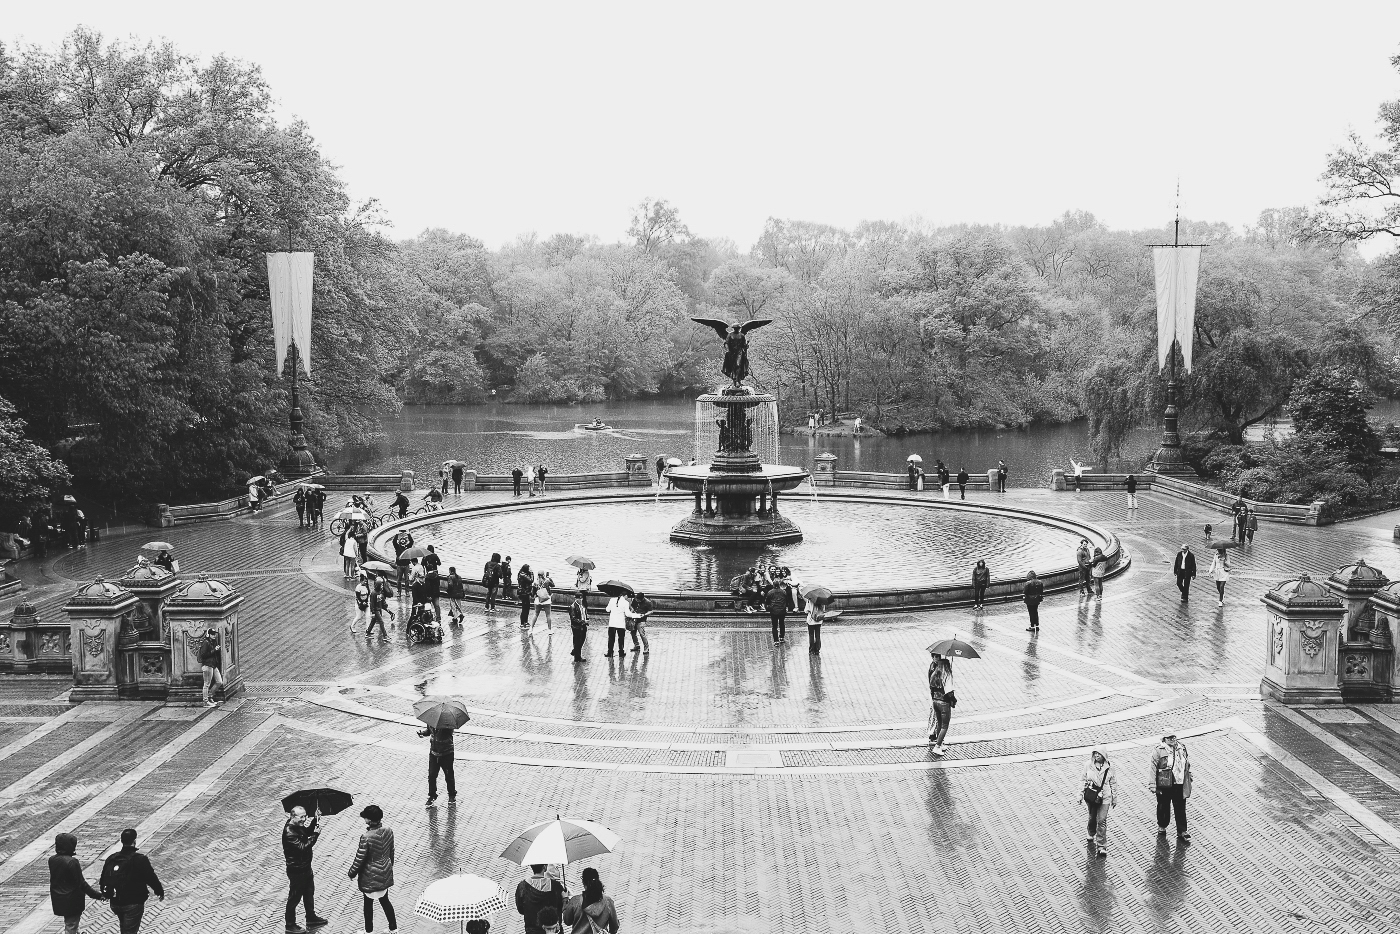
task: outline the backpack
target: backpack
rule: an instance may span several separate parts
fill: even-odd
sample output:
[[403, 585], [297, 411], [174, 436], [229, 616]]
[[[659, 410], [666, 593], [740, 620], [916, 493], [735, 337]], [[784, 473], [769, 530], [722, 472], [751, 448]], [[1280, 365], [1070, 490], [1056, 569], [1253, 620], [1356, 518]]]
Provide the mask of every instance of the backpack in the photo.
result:
[[354, 591], [356, 600], [360, 610], [366, 610], [369, 606], [369, 588], [363, 581], [355, 587]]

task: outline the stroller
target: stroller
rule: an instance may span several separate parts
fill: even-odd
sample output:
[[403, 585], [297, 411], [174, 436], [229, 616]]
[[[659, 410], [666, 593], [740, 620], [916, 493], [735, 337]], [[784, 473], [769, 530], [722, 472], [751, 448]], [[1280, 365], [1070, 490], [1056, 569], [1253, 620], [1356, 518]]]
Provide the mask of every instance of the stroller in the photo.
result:
[[413, 605], [406, 627], [407, 638], [410, 645], [422, 642], [442, 643], [444, 636], [444, 630], [433, 609], [432, 604], [425, 603]]

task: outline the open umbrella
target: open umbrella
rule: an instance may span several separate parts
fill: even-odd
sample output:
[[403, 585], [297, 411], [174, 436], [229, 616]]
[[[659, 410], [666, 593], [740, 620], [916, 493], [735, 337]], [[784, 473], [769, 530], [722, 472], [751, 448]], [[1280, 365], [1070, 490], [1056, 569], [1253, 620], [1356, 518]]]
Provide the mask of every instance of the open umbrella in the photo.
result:
[[282, 799], [283, 811], [290, 812], [294, 807], [301, 806], [310, 814], [333, 815], [345, 810], [353, 804], [353, 798], [348, 792], [323, 787], [303, 789], [292, 793]]
[[634, 595], [635, 591], [631, 586], [623, 582], [614, 580], [610, 580], [597, 585], [597, 589], [601, 592], [613, 597], [626, 595], [629, 596]]
[[416, 718], [432, 729], [456, 729], [469, 721], [470, 717], [465, 705], [462, 701], [442, 696], [428, 696], [413, 705]]
[[393, 574], [397, 574], [397, 569], [385, 562], [379, 561], [369, 561], [360, 566], [366, 570], [379, 573]]
[[263, 482], [266, 478], [262, 475], [258, 475], [251, 477], [247, 480], [245, 485], [259, 483]]
[[912, 454], [907, 457], [907, 461], [911, 463], [922, 463], [922, 457], [916, 454]]
[[980, 658], [980, 654], [969, 644], [954, 637], [937, 641], [926, 648], [929, 653], [936, 653], [940, 655], [971, 659]]
[[152, 541], [141, 546], [141, 550], [166, 551], [173, 551], [175, 547], [171, 544], [163, 541]]
[[438, 923], [447, 923], [453, 920], [459, 921], [459, 930], [464, 930], [465, 921], [487, 918], [491, 915], [506, 908], [505, 893], [497, 882], [472, 874], [459, 873], [434, 882], [426, 888], [415, 906], [415, 913]]
[[818, 604], [822, 604], [830, 601], [833, 597], [833, 593], [829, 588], [822, 586], [804, 589], [801, 595], [804, 600]]
[[592, 570], [596, 568], [596, 563], [591, 559], [587, 557], [579, 555], [573, 555], [566, 558], [566, 563], [582, 570]]
[[668, 457], [664, 463], [668, 466], [675, 467], [682, 466], [684, 462], [679, 457]]
[[408, 561], [425, 557], [428, 553], [426, 548], [416, 545], [404, 550], [399, 555], [399, 560]]
[[312, 483], [303, 485], [308, 489], [315, 490], [325, 490], [324, 485]]
[[449, 462], [450, 466], [455, 467], [459, 467], [464, 468], [468, 466], [466, 462], [461, 460], [454, 460]]
[[1239, 542], [1232, 539], [1226, 540], [1213, 540], [1209, 545], [1210, 548], [1222, 551], [1233, 548], [1237, 548], [1241, 547]]
[[556, 819], [538, 824], [526, 829], [501, 852], [501, 857], [521, 865], [544, 864], [565, 864], [612, 851], [621, 843], [619, 836], [600, 824], [580, 819], [563, 819], [556, 815]]

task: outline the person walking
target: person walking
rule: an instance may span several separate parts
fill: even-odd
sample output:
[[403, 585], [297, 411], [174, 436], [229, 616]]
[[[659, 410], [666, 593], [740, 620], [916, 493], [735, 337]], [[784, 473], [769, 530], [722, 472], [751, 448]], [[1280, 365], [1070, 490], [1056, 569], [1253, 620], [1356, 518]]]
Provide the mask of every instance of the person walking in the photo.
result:
[[998, 492], [1002, 493], [1006, 493], [1007, 489], [1007, 481], [1009, 474], [1009, 470], [1004, 460], [999, 460], [997, 470]]
[[1094, 587], [1095, 595], [1101, 598], [1103, 590], [1103, 581], [1107, 571], [1108, 561], [1101, 548], [1095, 548], [1091, 562], [1091, 577]]
[[1079, 576], [1078, 583], [1078, 590], [1081, 595], [1091, 593], [1091, 586], [1090, 569], [1092, 557], [1092, 553], [1087, 539], [1082, 538], [1075, 552]]
[[663, 474], [666, 467], [666, 458], [663, 456], [658, 456], [655, 462], [655, 470], [659, 487]]
[[1159, 836], [1166, 836], [1169, 821], [1174, 815], [1179, 842], [1189, 843], [1191, 839], [1187, 824], [1186, 801], [1191, 797], [1192, 785], [1191, 769], [1186, 746], [1178, 740], [1175, 734], [1169, 734], [1162, 737], [1162, 741], [1154, 750], [1151, 757], [1151, 779], [1150, 786], [1156, 794], [1157, 802], [1156, 814]]
[[358, 546], [348, 528], [341, 539], [341, 554], [343, 558], [343, 577], [347, 580], [354, 579], [356, 570], [359, 563]]
[[1223, 607], [1223, 602], [1226, 586], [1230, 578], [1230, 569], [1225, 549], [1217, 549], [1209, 569], [1209, 573], [1216, 586], [1218, 593], [1218, 606]]
[[821, 637], [822, 625], [826, 616], [826, 610], [825, 606], [814, 601], [808, 601], [806, 618], [809, 640], [809, 654], [820, 654], [822, 646]]
[[513, 488], [513, 496], [520, 497], [522, 490], [522, 481], [525, 474], [520, 467], [514, 467], [511, 473]]
[[973, 604], [976, 609], [984, 606], [985, 594], [990, 582], [990, 571], [984, 559], [979, 559], [973, 570], [972, 578], [973, 590]]
[[366, 523], [362, 522], [356, 522], [352, 528], [353, 535], [357, 548], [359, 564], [364, 564], [368, 559], [368, 527]]
[[398, 490], [396, 494], [391, 506], [391, 508], [396, 510], [398, 518], [405, 518], [408, 510], [411, 504], [404, 490]]
[[649, 654], [649, 642], [646, 627], [653, 605], [645, 593], [638, 591], [631, 600], [634, 617], [631, 621], [630, 631], [632, 636], [633, 651], [635, 656], [638, 650], [640, 641], [641, 654]]
[[1231, 507], [1232, 530], [1231, 535], [1233, 540], [1243, 542], [1243, 532], [1248, 510], [1248, 506], [1242, 497], [1238, 497]]
[[1103, 751], [1096, 749], [1091, 752], [1091, 760], [1083, 777], [1083, 786], [1081, 796], [1088, 809], [1087, 833], [1086, 842], [1096, 844], [1096, 855], [1104, 858], [1107, 854], [1107, 832], [1109, 813], [1116, 804], [1116, 785], [1111, 764]]
[[965, 467], [960, 469], [956, 479], [960, 494], [960, 500], [965, 500], [966, 489], [970, 479]]
[[764, 596], [764, 604], [770, 615], [771, 627], [773, 642], [775, 646], [785, 641], [785, 620], [788, 608], [788, 597], [781, 585], [775, 582], [769, 586]]
[[522, 564], [516, 580], [517, 593], [520, 604], [520, 626], [523, 630], [528, 627], [530, 610], [532, 603], [534, 591], [534, 575], [531, 571], [529, 564]]
[[516, 910], [522, 916], [525, 934], [544, 934], [544, 928], [538, 923], [541, 911], [552, 910], [556, 917], [563, 911], [565, 890], [561, 882], [548, 875], [546, 864], [530, 864], [531, 876], [521, 881], [517, 886], [514, 899]]
[[378, 805], [369, 805], [360, 812], [360, 817], [365, 821], [366, 829], [360, 838], [355, 856], [348, 871], [348, 877], [356, 880], [362, 894], [365, 932], [373, 932], [374, 901], [379, 901], [390, 931], [397, 930], [395, 911], [388, 897], [389, 890], [394, 884], [394, 871], [395, 852], [393, 830], [383, 827], [383, 811]]
[[51, 908], [55, 916], [63, 917], [65, 934], [79, 934], [82, 914], [86, 907], [86, 898], [104, 899], [103, 894], [88, 883], [83, 874], [81, 863], [76, 857], [77, 837], [69, 833], [58, 833], [55, 839], [55, 854], [49, 858]]
[[570, 654], [577, 663], [586, 660], [581, 654], [587, 633], [588, 625], [588, 613], [582, 592], [575, 594], [574, 598], [569, 607], [569, 617], [572, 639], [572, 649]]
[[482, 579], [482, 584], [485, 589], [485, 609], [495, 609], [497, 590], [500, 583], [502, 566], [499, 553], [493, 553], [490, 560], [485, 564]]
[[625, 595], [619, 594], [610, 599], [606, 609], [609, 615], [608, 628], [608, 641], [606, 657], [614, 657], [614, 643], [616, 643], [618, 656], [626, 656], [626, 640], [627, 620], [632, 613], [628, 599]]
[[449, 600], [449, 621], [455, 625], [460, 625], [464, 618], [462, 603], [465, 597], [465, 589], [464, 582], [454, 566], [449, 568], [449, 572], [446, 585], [446, 594]]
[[218, 630], [209, 627], [202, 637], [197, 659], [201, 667], [202, 679], [202, 694], [205, 707], [218, 706], [213, 699], [213, 688], [216, 683], [221, 688], [226, 687], [221, 668], [221, 654]]
[[597, 869], [591, 866], [585, 868], [582, 873], [583, 892], [566, 902], [562, 916], [563, 923], [570, 927], [570, 934], [616, 934], [620, 924], [616, 906], [612, 898], [604, 894], [605, 889]]
[[[288, 893], [285, 910], [285, 934], [304, 934], [309, 929], [327, 925], [329, 920], [317, 916], [314, 907], [314, 877], [312, 863], [313, 849], [320, 836], [317, 816], [308, 816], [304, 808], [299, 806], [293, 808], [283, 828], [282, 845], [288, 880]], [[306, 927], [298, 926], [296, 919], [296, 910], [299, 903], [305, 906]]]
[[1258, 527], [1258, 522], [1257, 515], [1254, 508], [1248, 509], [1245, 530], [1245, 534], [1248, 542], [1251, 546]]
[[454, 490], [454, 495], [460, 495], [462, 491], [462, 484], [464, 476], [464, 468], [461, 463], [455, 462], [451, 468], [451, 474]]
[[434, 807], [437, 799], [437, 779], [440, 771], [444, 777], [447, 789], [449, 805], [456, 803], [457, 794], [456, 790], [454, 766], [455, 754], [455, 736], [452, 728], [426, 728], [417, 732], [418, 737], [430, 737], [428, 779], [428, 789], [429, 793], [425, 806]]
[[1040, 627], [1039, 623], [1038, 610], [1039, 605], [1043, 599], [1044, 587], [1043, 583], [1038, 579], [1035, 570], [1030, 570], [1023, 589], [1023, 598], [1028, 612], [1030, 623], [1026, 630], [1037, 635]]
[[1129, 511], [1134, 511], [1138, 508], [1137, 497], [1136, 499], [1137, 483], [1136, 476], [1130, 473], [1127, 477], [1126, 481], [1127, 499], [1127, 503]]
[[147, 856], [136, 848], [137, 831], [128, 827], [122, 831], [120, 837], [121, 849], [105, 859], [99, 885], [102, 895], [110, 901], [111, 909], [118, 919], [120, 934], [138, 934], [149, 894], [153, 893], [164, 902], [165, 892]]
[[376, 576], [369, 595], [370, 613], [370, 620], [365, 633], [367, 638], [371, 636], [376, 625], [379, 627], [381, 638], [387, 638], [387, 634], [381, 614], [388, 613], [393, 615], [388, 606], [389, 599], [395, 595], [387, 580], [381, 577]]
[[1181, 601], [1189, 600], [1189, 591], [1192, 581], [1197, 574], [1197, 566], [1195, 556], [1188, 543], [1182, 543], [1181, 547], [1174, 560], [1173, 570]]
[[432, 567], [425, 570], [422, 587], [424, 604], [430, 604], [433, 608], [435, 618], [440, 621], [442, 617], [440, 607], [442, 584], [441, 578], [436, 567]]
[[931, 705], [928, 728], [932, 755], [941, 756], [946, 753], [945, 739], [951, 720], [952, 708], [955, 704], [951, 661], [938, 653], [931, 653], [932, 657], [927, 676], [929, 690], [931, 697]]
[[308, 491], [304, 485], [298, 486], [293, 495], [293, 501], [298, 517], [299, 527], [304, 527], [306, 524], [306, 518]]
[[554, 583], [548, 571], [541, 571], [534, 583], [534, 595], [533, 599], [534, 613], [528, 630], [532, 634], [541, 614], [545, 617], [548, 631], [552, 634], [552, 590]]

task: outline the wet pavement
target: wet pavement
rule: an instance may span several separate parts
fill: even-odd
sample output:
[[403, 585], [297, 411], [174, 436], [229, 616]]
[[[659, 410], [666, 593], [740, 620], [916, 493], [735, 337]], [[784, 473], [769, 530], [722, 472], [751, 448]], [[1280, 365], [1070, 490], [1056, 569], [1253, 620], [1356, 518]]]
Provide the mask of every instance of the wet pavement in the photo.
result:
[[[1042, 635], [1030, 639], [1021, 606], [845, 618], [826, 627], [821, 656], [809, 655], [802, 625], [775, 649], [763, 620], [652, 622], [650, 655], [605, 658], [603, 621], [595, 618], [583, 666], [571, 663], [565, 621], [522, 635], [514, 607], [489, 614], [473, 604], [442, 646], [408, 646], [397, 629], [382, 641], [351, 630], [357, 615], [328, 534], [299, 528], [285, 507], [254, 518], [167, 530], [186, 573], [219, 576], [248, 596], [240, 614], [247, 696], [216, 711], [145, 704], [65, 705], [62, 679], [0, 680], [0, 797], [9, 813], [0, 835], [0, 930], [61, 930], [48, 910], [46, 861], [56, 831], [76, 831], [90, 878], [122, 827], [135, 826], [170, 895], [149, 907], [143, 931], [281, 931], [284, 888], [278, 798], [301, 785], [330, 784], [383, 807], [399, 843], [394, 898], [403, 931], [447, 930], [412, 915], [412, 904], [429, 881], [463, 867], [514, 886], [524, 873], [496, 856], [517, 831], [557, 812], [599, 820], [624, 837], [619, 852], [594, 859], [628, 931], [670, 931], [1394, 931], [1400, 884], [1400, 708], [1284, 709], [1258, 699], [1265, 614], [1258, 598], [1275, 582], [1303, 571], [1322, 575], [1359, 557], [1400, 578], [1390, 516], [1320, 529], [1268, 526], [1238, 553], [1223, 608], [1203, 578], [1183, 605], [1169, 571], [1181, 540], [1203, 553], [1202, 526], [1218, 514], [1149, 494], [1130, 518], [1119, 495], [1016, 490], [996, 500], [1101, 524], [1121, 536], [1134, 562], [1098, 599], [1059, 594], [1041, 606]], [[474, 712], [457, 743], [460, 803], [424, 809], [426, 744], [412, 733], [411, 702], [427, 691], [459, 694]], [[1185, 736], [1193, 757], [1192, 845], [1157, 837], [1146, 764], [1152, 743], [1167, 729]], [[43, 615], [55, 614], [77, 581], [127, 570], [143, 537], [116, 538], [21, 570]], [[925, 644], [955, 628], [984, 654], [956, 667], [958, 704], [945, 759], [930, 756], [926, 742]], [[344, 876], [361, 826], [352, 814], [328, 819], [316, 855], [319, 909], [335, 931], [361, 930], [359, 898]], [[1106, 860], [1086, 850], [1079, 777], [1092, 746], [1104, 746], [1121, 770]], [[114, 917], [93, 903], [83, 929], [115, 932]], [[505, 912], [492, 925], [518, 931], [519, 917]], [[476, 570], [479, 555], [447, 555]]]

